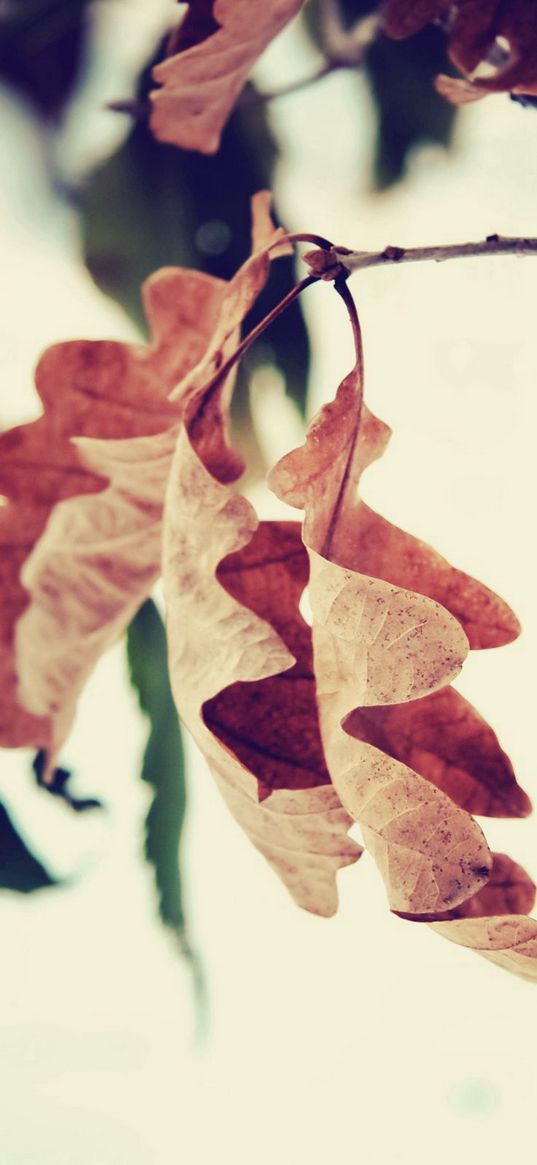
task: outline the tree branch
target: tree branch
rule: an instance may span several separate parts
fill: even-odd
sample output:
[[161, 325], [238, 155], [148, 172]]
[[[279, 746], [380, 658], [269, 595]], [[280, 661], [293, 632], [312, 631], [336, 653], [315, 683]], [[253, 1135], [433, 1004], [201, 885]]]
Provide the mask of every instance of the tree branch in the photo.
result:
[[444, 262], [452, 259], [499, 255], [537, 255], [537, 238], [521, 237], [509, 237], [492, 234], [482, 241], [408, 248], [390, 245], [378, 252], [353, 251], [346, 248], [334, 246], [331, 251], [311, 252], [304, 257], [313, 271], [323, 277], [319, 269], [319, 261], [313, 261], [314, 254], [321, 255], [326, 267], [325, 278], [331, 279], [335, 263], [349, 275], [359, 270], [387, 264], [408, 263], [427, 261]]

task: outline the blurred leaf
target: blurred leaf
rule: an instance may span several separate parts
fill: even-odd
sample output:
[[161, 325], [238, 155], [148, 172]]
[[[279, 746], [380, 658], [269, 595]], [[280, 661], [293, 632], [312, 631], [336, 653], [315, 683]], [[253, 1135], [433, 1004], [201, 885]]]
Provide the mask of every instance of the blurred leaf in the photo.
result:
[[[270, 184], [278, 149], [268, 129], [266, 109], [254, 104], [238, 109], [227, 126], [219, 153], [210, 158], [156, 142], [144, 119], [137, 122], [120, 150], [91, 175], [78, 195], [82, 218], [83, 245], [89, 270], [100, 287], [121, 303], [140, 327], [144, 327], [138, 290], [143, 279], [161, 266], [186, 265], [229, 280], [249, 252], [250, 196]], [[300, 306], [297, 302], [276, 321], [270, 333], [270, 357], [284, 375], [288, 392], [304, 411], [310, 349]], [[276, 299], [282, 298], [296, 281], [291, 258], [276, 263], [269, 293], [259, 301], [249, 323], [253, 325]], [[147, 71], [141, 83], [140, 97], [142, 105], [150, 84]], [[239, 408], [244, 409], [244, 371], [238, 387]]]
[[457, 110], [441, 97], [434, 87], [434, 79], [439, 72], [453, 74], [453, 68], [446, 55], [446, 37], [438, 28], [428, 27], [415, 36], [403, 41], [394, 41], [382, 36], [372, 46], [367, 58], [367, 68], [377, 108], [378, 126], [374, 165], [374, 177], [378, 189], [385, 189], [404, 176], [408, 155], [418, 145], [429, 143], [447, 146], [451, 143]]
[[81, 61], [89, 0], [2, 0], [0, 8], [0, 78], [21, 90], [46, 116], [53, 117], [59, 115], [74, 86]]
[[[412, 149], [427, 142], [446, 146], [450, 146], [457, 111], [436, 92], [433, 82], [438, 72], [453, 74], [453, 67], [447, 56], [445, 36], [441, 30], [431, 26], [406, 41], [393, 41], [381, 34], [371, 47], [367, 56], [366, 69], [376, 110], [377, 124], [374, 160], [374, 182], [377, 189], [386, 189], [404, 176], [408, 156]], [[344, 26], [349, 27], [378, 9], [378, 0], [338, 0]], [[322, 0], [315, 0], [306, 9], [306, 23], [316, 43], [320, 42]], [[355, 116], [362, 117], [362, 111], [357, 107]]]
[[5, 807], [0, 804], [0, 889], [5, 889], [22, 893], [28, 893], [58, 884], [34, 856], [19, 835]]
[[79, 798], [72, 795], [68, 786], [72, 775], [70, 771], [60, 767], [55, 768], [51, 776], [44, 779], [47, 757], [46, 750], [38, 750], [32, 765], [38, 785], [49, 793], [62, 799], [76, 812], [83, 812], [89, 810], [102, 808], [102, 804], [97, 798]]
[[170, 687], [167, 660], [166, 632], [153, 600], [147, 600], [139, 609], [127, 632], [127, 649], [131, 683], [136, 690], [141, 709], [149, 719], [150, 729], [142, 764], [142, 779], [151, 786], [153, 798], [146, 821], [145, 855], [154, 870], [159, 899], [159, 908], [162, 921], [180, 936], [185, 936], [185, 919], [179, 853], [180, 840], [185, 817], [186, 797], [183, 748], [180, 727]]

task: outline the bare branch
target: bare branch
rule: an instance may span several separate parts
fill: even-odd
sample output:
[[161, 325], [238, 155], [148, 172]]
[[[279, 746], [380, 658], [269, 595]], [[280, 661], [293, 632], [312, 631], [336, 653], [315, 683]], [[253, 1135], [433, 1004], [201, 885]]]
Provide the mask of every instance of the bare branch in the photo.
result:
[[[464, 243], [437, 245], [408, 248], [390, 245], [378, 252], [350, 251], [344, 247], [334, 246], [331, 252], [324, 250], [322, 254], [326, 267], [326, 279], [334, 278], [330, 273], [337, 264], [339, 272], [342, 267], [349, 275], [359, 270], [387, 264], [429, 261], [442, 262], [453, 259], [500, 255], [537, 255], [537, 237], [508, 237], [495, 234], [491, 234], [481, 241]], [[319, 252], [311, 252], [304, 257], [312, 270], [322, 278], [318, 262], [313, 258]]]

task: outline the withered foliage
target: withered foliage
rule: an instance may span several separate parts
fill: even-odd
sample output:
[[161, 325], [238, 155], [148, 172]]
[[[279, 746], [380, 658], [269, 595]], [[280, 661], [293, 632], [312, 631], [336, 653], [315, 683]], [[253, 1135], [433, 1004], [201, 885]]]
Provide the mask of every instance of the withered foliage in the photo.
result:
[[[2, 743], [58, 749], [70, 728], [79, 691], [102, 651], [118, 637], [162, 570], [166, 595], [170, 672], [177, 708], [197, 742], [233, 815], [303, 908], [328, 917], [337, 909], [336, 871], [355, 862], [363, 851], [348, 833], [355, 822], [383, 877], [391, 909], [485, 955], [526, 978], [537, 978], [537, 924], [523, 915], [533, 907], [534, 882], [511, 858], [491, 854], [472, 812], [485, 816], [524, 816], [531, 808], [491, 727], [450, 685], [470, 648], [502, 646], [518, 635], [518, 621], [499, 596], [369, 509], [358, 496], [361, 476], [385, 448], [390, 432], [363, 401], [363, 360], [356, 320], [356, 365], [310, 427], [305, 443], [274, 466], [268, 483], [280, 498], [303, 512], [303, 521], [262, 521], [235, 486], [244, 465], [229, 439], [229, 411], [239, 330], [286, 241], [270, 221], [268, 196], [255, 200], [253, 253], [228, 284], [180, 270], [159, 271], [146, 286], [146, 305], [153, 338], [149, 348], [81, 341], [54, 347], [39, 362], [38, 383], [45, 410], [41, 419], [3, 435], [2, 482], [9, 504], [2, 510], [4, 693]], [[306, 585], [312, 625], [300, 613]]]
[[417, 32], [432, 20], [443, 21], [448, 37], [450, 58], [464, 76], [460, 79], [441, 75], [437, 78], [437, 88], [451, 103], [460, 104], [477, 100], [491, 93], [503, 92], [532, 95], [537, 94], [537, 6], [524, 0], [460, 0], [456, 5], [444, 0], [386, 0], [383, 28], [393, 38], [404, 38]]
[[[223, 129], [255, 63], [274, 38], [302, 9], [304, 0], [268, 0], [257, 6], [253, 19], [250, 0], [191, 0], [169, 41], [166, 58], [152, 70], [157, 87], [151, 93], [150, 125], [157, 139], [210, 155], [218, 150]], [[537, 7], [526, 0], [460, 0], [455, 5], [448, 0], [389, 0], [379, 7], [379, 27], [390, 39], [410, 38], [431, 23], [438, 24], [446, 31], [449, 57], [462, 76], [437, 75], [436, 88], [449, 102], [458, 105], [481, 99], [491, 93], [506, 92], [521, 96], [537, 96]]]
[[218, 150], [222, 130], [256, 61], [273, 39], [301, 9], [303, 0], [265, 0], [252, 11], [251, 0], [213, 0], [209, 3], [190, 5], [169, 46], [170, 55], [153, 70], [153, 77], [158, 86], [151, 94], [151, 126], [156, 137], [161, 141], [210, 154]]

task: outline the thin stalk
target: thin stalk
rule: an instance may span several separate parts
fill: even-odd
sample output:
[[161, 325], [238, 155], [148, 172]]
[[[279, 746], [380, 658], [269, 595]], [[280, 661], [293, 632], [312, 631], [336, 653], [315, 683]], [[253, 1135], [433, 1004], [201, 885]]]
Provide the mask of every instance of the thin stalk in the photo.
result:
[[344, 277], [340, 275], [334, 281], [334, 288], [343, 301], [346, 307], [352, 330], [356, 356], [356, 362], [359, 367], [361, 372], [363, 372], [363, 349], [361, 333], [361, 328], [356, 304]]
[[320, 551], [321, 555], [327, 559], [331, 557], [332, 547], [351, 474], [357, 442], [359, 437], [363, 398], [363, 352], [360, 323], [356, 306], [352, 295], [346, 283], [345, 275], [340, 275], [334, 279], [334, 288], [344, 302], [351, 325], [353, 335], [356, 357], [355, 365], [352, 374], [357, 378], [357, 407], [352, 436], [349, 446], [345, 465], [332, 511]]
[[316, 275], [309, 275], [296, 285], [290, 291], [250, 332], [239, 344], [224, 363], [216, 371], [203, 389], [204, 408], [212, 396], [218, 389], [230, 371], [257, 338], [263, 334], [276, 318], [308, 287], [319, 280]]

